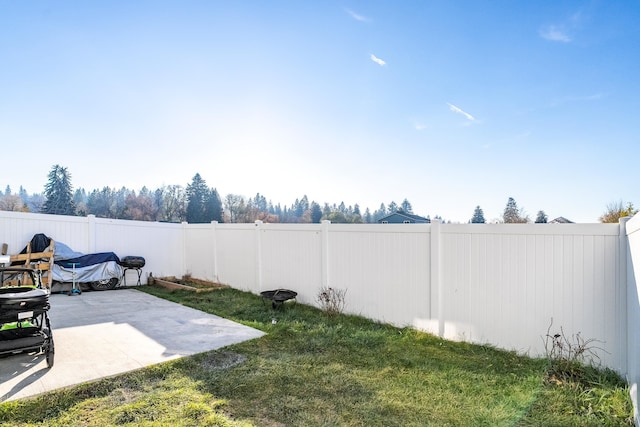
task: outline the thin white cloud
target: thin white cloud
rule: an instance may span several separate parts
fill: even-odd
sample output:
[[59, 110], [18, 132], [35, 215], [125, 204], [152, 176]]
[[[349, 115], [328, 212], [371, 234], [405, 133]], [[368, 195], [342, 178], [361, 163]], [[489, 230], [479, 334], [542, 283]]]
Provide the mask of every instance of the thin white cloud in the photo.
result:
[[370, 19], [353, 11], [349, 9], [345, 9], [346, 14], [347, 13], [354, 19], [361, 22], [368, 22], [371, 20]]
[[381, 66], [382, 66], [386, 65], [386, 61], [385, 61], [380, 58], [379, 58], [373, 54], [370, 54], [370, 59], [374, 62]]
[[553, 23], [542, 26], [539, 31], [539, 35], [545, 39], [554, 42], [569, 43], [575, 41], [585, 27], [589, 25], [591, 21], [591, 12], [588, 10], [581, 9], [564, 18], [560, 18]]
[[541, 37], [547, 40], [552, 41], [567, 43], [572, 41], [571, 37], [568, 35], [566, 30], [557, 26], [549, 25], [549, 26], [542, 28], [539, 33]]
[[570, 98], [570, 100], [583, 101], [588, 101], [599, 100], [606, 97], [608, 95], [605, 93], [601, 92], [593, 94], [582, 96], [578, 96]]
[[450, 110], [456, 113], [460, 114], [464, 116], [469, 120], [471, 121], [475, 121], [477, 119], [470, 114], [464, 111], [460, 108], [452, 104], [448, 103], [446, 104], [448, 105]]
[[579, 96], [567, 96], [560, 98], [556, 99], [550, 103], [550, 107], [557, 107], [570, 102], [582, 102], [597, 101], [607, 97], [608, 93], [603, 92], [599, 92], [594, 94]]
[[571, 24], [577, 26], [581, 25], [584, 21], [588, 21], [589, 19], [582, 10], [580, 10], [575, 13], [569, 17], [569, 22], [573, 23]]

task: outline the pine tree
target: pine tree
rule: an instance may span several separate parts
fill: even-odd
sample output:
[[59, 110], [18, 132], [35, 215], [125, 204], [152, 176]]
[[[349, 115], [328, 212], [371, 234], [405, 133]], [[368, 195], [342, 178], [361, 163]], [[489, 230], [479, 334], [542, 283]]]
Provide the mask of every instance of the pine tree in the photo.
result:
[[290, 212], [293, 212], [293, 215], [297, 218], [298, 218], [302, 217], [303, 209], [299, 199], [297, 197], [291, 207]]
[[548, 217], [544, 211], [543, 210], [539, 210], [541, 211], [538, 211], [535, 223], [547, 223], [548, 221]]
[[314, 223], [320, 223], [321, 220], [323, 215], [322, 211], [319, 204], [314, 201], [314, 202], [311, 203], [311, 222]]
[[114, 218], [125, 218], [125, 212], [127, 207], [126, 200], [129, 195], [135, 195], [134, 191], [130, 190], [123, 186], [123, 187], [114, 194], [114, 204], [112, 207], [114, 214]]
[[198, 172], [192, 179], [192, 184], [187, 185], [186, 192], [187, 200], [186, 217], [187, 223], [204, 223], [209, 222], [205, 216], [205, 202], [209, 192], [206, 182], [200, 175]]
[[401, 208], [404, 212], [409, 214], [413, 214], [412, 206], [410, 202], [405, 198], [401, 204]]
[[310, 208], [310, 204], [307, 195], [304, 195], [300, 201], [299, 204], [303, 212], [309, 210]]
[[253, 200], [253, 205], [254, 203], [255, 208], [262, 212], [267, 212], [274, 213], [268, 207], [267, 201], [265, 197], [257, 193]]
[[479, 205], [475, 208], [473, 216], [471, 220], [471, 223], [486, 223], [484, 215], [482, 210]]
[[78, 189], [74, 192], [74, 194], [73, 199], [76, 204], [77, 205], [81, 203], [86, 203], [87, 196], [85, 190], [82, 188]]
[[365, 215], [364, 213], [363, 221], [366, 223], [371, 223], [372, 221], [372, 215], [368, 207], [365, 210]]
[[97, 190], [93, 190], [91, 194], [88, 196], [87, 203], [87, 212], [101, 218], [115, 218], [115, 212], [113, 208], [115, 204], [115, 193], [108, 187], [104, 187], [101, 191]]
[[222, 201], [216, 189], [214, 188], [208, 190], [204, 206], [204, 218], [205, 222], [209, 222], [214, 221], [223, 222], [223, 212]]
[[26, 205], [28, 201], [28, 195], [25, 189], [21, 186], [20, 186], [18, 194], [22, 202], [22, 203]]
[[76, 210], [73, 196], [71, 181], [71, 176], [67, 169], [58, 165], [54, 165], [48, 175], [48, 181], [45, 187], [44, 195], [46, 199], [41, 211], [41, 213], [63, 215], [75, 215]]
[[375, 223], [379, 220], [387, 215], [388, 213], [387, 209], [384, 203], [381, 203], [381, 204], [378, 210], [374, 211], [372, 221], [370, 222]]
[[504, 211], [503, 216], [504, 223], [527, 223], [527, 218], [523, 216], [520, 210], [518, 209], [516, 201], [511, 197], [509, 197], [507, 204]]

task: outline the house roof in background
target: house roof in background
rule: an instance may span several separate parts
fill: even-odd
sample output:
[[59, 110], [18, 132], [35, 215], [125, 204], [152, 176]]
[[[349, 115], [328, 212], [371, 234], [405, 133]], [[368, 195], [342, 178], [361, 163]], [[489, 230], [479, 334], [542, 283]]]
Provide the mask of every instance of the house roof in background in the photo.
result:
[[561, 216], [556, 218], [553, 220], [549, 222], [551, 223], [575, 223], [572, 221], [568, 220], [568, 219]]
[[391, 217], [398, 215], [412, 220], [418, 222], [430, 222], [430, 219], [418, 215], [407, 213], [401, 210], [397, 211], [383, 217], [378, 220], [379, 222]]

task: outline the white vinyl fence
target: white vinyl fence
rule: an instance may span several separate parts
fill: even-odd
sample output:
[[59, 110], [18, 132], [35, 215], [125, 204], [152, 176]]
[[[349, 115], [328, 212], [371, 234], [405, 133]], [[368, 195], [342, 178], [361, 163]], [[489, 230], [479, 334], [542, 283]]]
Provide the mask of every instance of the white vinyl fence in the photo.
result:
[[[219, 281], [254, 293], [277, 288], [288, 288], [298, 292], [300, 301], [313, 304], [321, 287], [326, 286], [346, 290], [346, 311], [400, 326], [413, 326], [449, 339], [486, 343], [532, 355], [544, 354], [544, 338], [552, 321], [554, 334], [562, 328], [568, 337], [579, 332], [584, 339], [595, 338], [603, 349], [598, 355], [604, 365], [624, 372], [627, 358], [626, 305], [626, 260], [621, 255], [621, 243], [626, 241], [618, 224], [509, 224], [496, 225], [462, 224], [408, 224], [360, 225], [327, 224], [306, 225], [253, 223], [198, 225], [198, 240], [188, 239], [186, 254], [187, 269], [193, 276]], [[190, 228], [189, 235], [197, 232]]]
[[578, 333], [585, 339], [597, 339], [601, 363], [627, 376], [635, 403], [640, 372], [640, 298], [636, 278], [640, 269], [640, 216], [617, 224], [365, 224], [352, 225], [323, 223], [319, 224], [173, 224], [5, 212], [0, 212], [0, 243], [8, 242], [10, 254], [19, 252], [36, 233], [43, 233], [81, 253], [112, 251], [120, 256], [137, 255], [145, 257], [144, 278], [151, 272], [157, 276], [190, 274], [194, 277], [216, 281], [256, 293], [277, 288], [296, 290], [299, 302], [313, 304], [321, 287], [326, 286], [346, 290], [346, 311], [400, 326], [412, 326], [449, 339], [483, 343], [532, 355], [544, 355], [544, 337], [553, 319], [552, 333], [562, 329], [569, 338]]

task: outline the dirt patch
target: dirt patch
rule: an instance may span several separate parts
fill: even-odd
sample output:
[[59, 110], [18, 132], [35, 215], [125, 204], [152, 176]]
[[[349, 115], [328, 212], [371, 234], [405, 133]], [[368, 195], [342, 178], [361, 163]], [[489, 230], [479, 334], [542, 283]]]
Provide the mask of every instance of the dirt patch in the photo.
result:
[[218, 370], [227, 369], [241, 364], [247, 359], [244, 355], [229, 351], [219, 351], [215, 352], [211, 352], [204, 356], [202, 361], [200, 362], [203, 367], [207, 369], [220, 369]]

